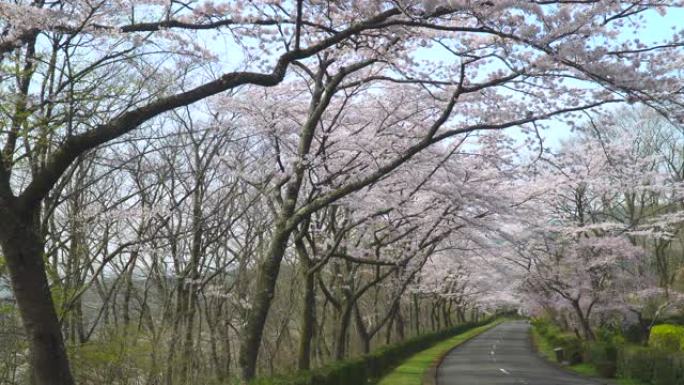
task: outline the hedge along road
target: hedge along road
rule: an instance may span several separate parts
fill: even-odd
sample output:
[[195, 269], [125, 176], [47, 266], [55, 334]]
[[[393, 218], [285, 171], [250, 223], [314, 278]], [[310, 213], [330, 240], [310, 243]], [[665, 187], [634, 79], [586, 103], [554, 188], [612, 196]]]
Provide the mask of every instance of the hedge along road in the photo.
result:
[[446, 357], [438, 369], [437, 385], [599, 385], [603, 383], [587, 379], [565, 371], [547, 362], [533, 351], [530, 335], [530, 327], [527, 321], [515, 321], [504, 323], [478, 336], [455, 349]]

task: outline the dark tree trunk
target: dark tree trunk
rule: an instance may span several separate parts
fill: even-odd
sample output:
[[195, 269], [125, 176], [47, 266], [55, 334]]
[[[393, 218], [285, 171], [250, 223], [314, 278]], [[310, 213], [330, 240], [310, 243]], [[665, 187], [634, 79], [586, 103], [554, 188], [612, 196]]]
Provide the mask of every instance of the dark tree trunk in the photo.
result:
[[314, 333], [315, 317], [315, 286], [314, 273], [310, 271], [312, 266], [310, 259], [302, 255], [300, 257], [302, 273], [305, 279], [305, 293], [303, 303], [303, 309], [300, 330], [301, 335], [298, 354], [298, 367], [301, 371], [310, 369], [311, 353], [311, 344]]
[[418, 296], [414, 294], [413, 297], [414, 319], [415, 323], [414, 328], [415, 326], [415, 335], [417, 336], [421, 334], [420, 319], [421, 315], [420, 306], [418, 299]]
[[173, 316], [172, 335], [175, 337], [170, 339], [166, 361], [167, 363], [167, 368], [165, 376], [165, 381], [166, 385], [173, 385], [176, 366], [176, 355], [178, 348], [179, 340], [178, 336], [180, 336], [182, 323], [183, 318], [187, 311], [186, 307], [188, 302], [188, 294], [184, 284], [180, 279], [176, 284], [176, 301], [175, 312]]
[[362, 343], [362, 353], [366, 354], [370, 353], [370, 348], [372, 336], [369, 334], [359, 309], [358, 306], [355, 306], [355, 319], [359, 336]]
[[436, 324], [434, 314], [434, 310], [435, 306], [433, 302], [431, 305], [430, 318], [430, 323], [431, 331], [436, 331]]
[[588, 317], [582, 309], [578, 301], [573, 300], [572, 303], [573, 307], [575, 310], [578, 318], [580, 322], [585, 339], [591, 341], [595, 340], [595, 336], [591, 327]]
[[281, 222], [276, 227], [267, 257], [260, 266], [258, 272], [255, 297], [252, 302], [253, 306], [248, 316], [241, 343], [239, 357], [239, 363], [242, 379], [246, 381], [253, 379], [256, 373], [256, 366], [262, 338], [265, 324], [275, 292], [276, 283], [289, 237], [291, 232], [285, 229], [285, 223]]
[[45, 269], [43, 240], [39, 234], [35, 214], [27, 211], [19, 212], [6, 208], [0, 208], [2, 219], [0, 223], [0, 241], [9, 271], [14, 295], [30, 347], [30, 360], [33, 382], [37, 385], [73, 385], [74, 381], [70, 369], [60, 325], [53, 302]]
[[460, 324], [461, 322], [461, 324], [466, 322], [466, 317], [465, 308], [464, 308], [460, 306], [457, 309], [457, 319]]
[[335, 359], [340, 360], [344, 359], [346, 355], [346, 349], [348, 334], [349, 325], [351, 320], [352, 312], [353, 308], [353, 304], [348, 303], [345, 307], [341, 317], [338, 332], [336, 339], [335, 354]]
[[392, 333], [392, 327], [394, 322], [394, 318], [393, 315], [389, 321], [388, 326], [386, 331], [385, 340], [385, 344], [388, 345], [391, 343]]
[[442, 306], [442, 314], [445, 328], [451, 327], [451, 321], [450, 316], [449, 309], [447, 305], [447, 302], [445, 301]]
[[403, 341], [405, 338], [405, 324], [401, 309], [401, 305], [397, 305], [397, 309], [395, 317], [395, 326], [397, 337], [399, 341]]

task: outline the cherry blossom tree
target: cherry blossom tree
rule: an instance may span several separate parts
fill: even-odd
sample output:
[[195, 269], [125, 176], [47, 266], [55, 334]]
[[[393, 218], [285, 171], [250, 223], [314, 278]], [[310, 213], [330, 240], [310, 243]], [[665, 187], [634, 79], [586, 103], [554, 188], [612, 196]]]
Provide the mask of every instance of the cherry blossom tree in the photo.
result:
[[[676, 119], [681, 118], [681, 35], [675, 34], [665, 42], [644, 43], [624, 38], [628, 34], [648, 27], [639, 16], [678, 4], [601, 1], [587, 3], [456, 1], [346, 1], [338, 2], [302, 1], [223, 2], [39, 1], [0, 4], [0, 69], [0, 86], [6, 101], [2, 111], [3, 154], [0, 165], [0, 240], [17, 304], [29, 340], [33, 377], [38, 384], [73, 384], [73, 380], [45, 265], [45, 235], [39, 230], [49, 214], [43, 206], [56, 187], [84, 157], [102, 145], [130, 137], [143, 126], [159, 123], [173, 111], [232, 90], [230, 101], [217, 99], [219, 109], [240, 109], [242, 103], [254, 112], [265, 112], [262, 98], [282, 112], [285, 105], [295, 106], [284, 127], [263, 125], [263, 121], [245, 120], [249, 126], [279, 132], [272, 136], [279, 147], [289, 145], [289, 158], [280, 158], [260, 175], [268, 176], [274, 202], [273, 220], [257, 270], [255, 292], [243, 331], [239, 360], [244, 381], [254, 377], [265, 325], [274, 299], [277, 280], [293, 233], [314, 214], [382, 180], [439, 142], [457, 141], [470, 132], [522, 126], [533, 130], [535, 122], [556, 118], [577, 118], [577, 113], [612, 103], [641, 101]], [[208, 42], [213, 38], [227, 42], [228, 49]], [[316, 185], [316, 193], [306, 199], [310, 185]], [[191, 261], [187, 270], [191, 276], [197, 264]], [[310, 184], [311, 169], [320, 173]], [[427, 57], [444, 56], [446, 60], [421, 59]], [[239, 54], [238, 64], [229, 61]]]
[[536, 302], [557, 310], [570, 309], [585, 338], [594, 339], [591, 316], [598, 313], [634, 313], [642, 320], [644, 310], [656, 301], [666, 306], [678, 302], [677, 294], [668, 300], [668, 280], [656, 279], [667, 247], [672, 243], [681, 227], [681, 182], [668, 171], [668, 163], [663, 152], [662, 131], [653, 128], [672, 125], [654, 122], [654, 117], [633, 120], [624, 119], [630, 112], [624, 109], [622, 114], [612, 113], [590, 117], [588, 125], [573, 138], [563, 144], [560, 153], [542, 157], [532, 181], [538, 187], [531, 189], [536, 208], [534, 214], [544, 213], [539, 219], [529, 220], [527, 227], [517, 234], [521, 254], [529, 258], [530, 273], [526, 281], [526, 289]]

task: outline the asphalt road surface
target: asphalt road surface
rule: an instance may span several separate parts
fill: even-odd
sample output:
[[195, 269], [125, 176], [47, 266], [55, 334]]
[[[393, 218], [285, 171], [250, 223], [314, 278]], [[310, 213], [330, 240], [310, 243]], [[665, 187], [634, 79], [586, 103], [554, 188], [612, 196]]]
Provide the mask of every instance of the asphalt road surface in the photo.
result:
[[533, 351], [528, 321], [516, 321], [501, 324], [460, 346], [449, 354], [438, 369], [437, 385], [599, 385], [605, 383], [598, 380], [590, 380], [565, 371], [541, 358]]

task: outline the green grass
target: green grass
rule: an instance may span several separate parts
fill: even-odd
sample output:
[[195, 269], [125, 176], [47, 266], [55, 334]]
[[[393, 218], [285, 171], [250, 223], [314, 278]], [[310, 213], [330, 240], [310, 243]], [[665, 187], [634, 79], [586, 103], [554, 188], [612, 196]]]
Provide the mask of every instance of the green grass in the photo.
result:
[[589, 363], [580, 363], [575, 365], [569, 366], [568, 369], [572, 371], [585, 376], [594, 377], [601, 377], [596, 367]]
[[[566, 367], [569, 370], [584, 376], [598, 378], [603, 378], [599, 373], [597, 369], [593, 364], [589, 363], [582, 363]], [[612, 382], [617, 385], [648, 385], [635, 379], [626, 378], [611, 378]]]
[[[553, 348], [548, 341], [539, 334], [536, 328], [532, 328], [532, 336], [533, 342], [540, 354], [549, 361], [556, 362], [555, 355]], [[582, 363], [564, 367], [570, 371], [577, 373], [584, 376], [598, 378], [602, 378], [595, 366], [590, 363]], [[616, 379], [611, 379], [611, 382], [617, 385], [647, 385], [634, 379], [624, 378], [618, 378]]]
[[[556, 362], [555, 354], [553, 348], [548, 341], [539, 334], [536, 328], [532, 328], [532, 336], [534, 344], [540, 354], [550, 361]], [[564, 367], [570, 371], [586, 376], [593, 377], [600, 377], [595, 366], [589, 363], [582, 363]]]
[[425, 373], [435, 361], [439, 359], [442, 355], [471, 338], [476, 336], [504, 321], [498, 320], [491, 323], [468, 331], [441, 342], [428, 349], [414, 355], [381, 380], [377, 385], [421, 385]]
[[617, 385], [648, 385], [644, 383], [637, 380], [626, 378], [619, 378], [614, 380]]
[[546, 339], [541, 336], [536, 328], [532, 328], [531, 332], [532, 336], [533, 342], [539, 353], [548, 360], [555, 361], [555, 354], [551, 345]]
[[[547, 340], [540, 335], [536, 328], [532, 328], [532, 336], [534, 344], [540, 354], [550, 361], [556, 362], [555, 354], [553, 350], [554, 348]], [[585, 376], [594, 377], [600, 377], [595, 366], [589, 363], [582, 363], [563, 367], [568, 370]]]

